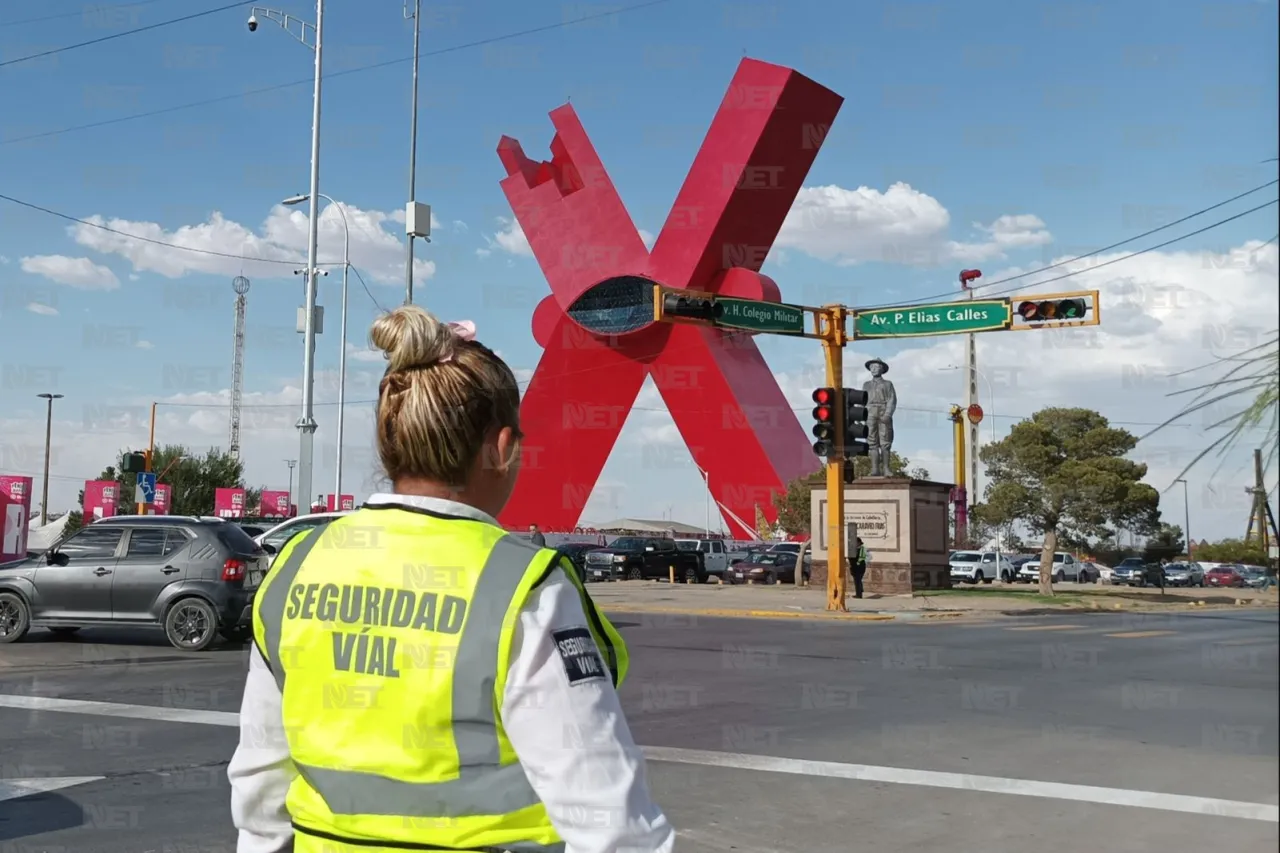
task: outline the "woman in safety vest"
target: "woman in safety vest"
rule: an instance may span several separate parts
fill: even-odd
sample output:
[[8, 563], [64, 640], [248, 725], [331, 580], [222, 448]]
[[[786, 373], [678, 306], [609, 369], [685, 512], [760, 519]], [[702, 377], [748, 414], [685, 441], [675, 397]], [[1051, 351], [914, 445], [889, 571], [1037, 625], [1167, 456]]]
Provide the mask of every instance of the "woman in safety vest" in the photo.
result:
[[510, 368], [475, 338], [474, 324], [444, 324], [417, 306], [407, 305], [378, 318], [370, 336], [389, 362], [378, 393], [376, 443], [392, 492], [375, 495], [359, 510], [295, 537], [281, 549], [254, 600], [254, 642], [240, 716], [241, 741], [228, 769], [239, 853], [388, 853], [407, 850], [671, 853], [675, 832], [649, 794], [643, 755], [632, 739], [615, 689], [627, 673], [628, 656], [621, 637], [588, 596], [568, 561], [502, 529], [496, 520], [512, 491], [520, 465], [519, 390]]

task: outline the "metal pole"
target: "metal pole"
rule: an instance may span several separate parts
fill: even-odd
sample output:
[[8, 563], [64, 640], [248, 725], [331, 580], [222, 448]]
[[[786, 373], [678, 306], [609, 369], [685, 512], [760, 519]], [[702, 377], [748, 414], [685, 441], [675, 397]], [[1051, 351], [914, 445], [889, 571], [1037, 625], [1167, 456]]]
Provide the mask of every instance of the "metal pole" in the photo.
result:
[[[843, 476], [843, 464], [845, 453], [845, 399], [843, 389], [843, 350], [846, 343], [846, 309], [842, 306], [827, 306], [823, 311], [826, 327], [823, 343], [827, 384], [835, 390], [835, 399], [832, 403], [835, 430], [834, 457], [828, 459], [826, 467], [827, 516], [827, 610], [847, 611], [847, 581], [849, 570], [845, 545], [846, 531], [844, 513], [845, 486]], [[797, 570], [802, 577], [802, 562], [797, 561]]]
[[[409, 203], [416, 202], [416, 158], [418, 129], [420, 34], [421, 30], [420, 19], [421, 0], [415, 0], [415, 9], [413, 14], [414, 32], [412, 74], [411, 135], [411, 147], [409, 161]], [[405, 304], [412, 304], [414, 296], [414, 235], [407, 235], [406, 288]]]
[[1187, 548], [1187, 555], [1190, 562], [1193, 558], [1193, 550], [1189, 518], [1189, 509], [1188, 486], [1186, 479], [1181, 480], [1184, 487], [1184, 530]]
[[317, 426], [314, 416], [315, 348], [316, 328], [318, 219], [322, 72], [322, 39], [324, 0], [317, 0], [315, 31], [315, 73], [313, 99], [313, 122], [311, 146], [311, 165], [309, 203], [310, 210], [304, 327], [304, 350], [302, 415], [296, 425], [300, 432], [298, 476], [299, 493], [310, 496], [313, 484], [314, 438]]
[[289, 471], [289, 498], [290, 512], [292, 512], [292, 507], [294, 502], [293, 493], [293, 474], [296, 463], [296, 460], [285, 460]]
[[335, 484], [335, 507], [341, 510], [342, 490], [342, 474], [345, 406], [346, 349], [347, 341], [348, 291], [348, 280], [350, 267], [349, 258], [349, 231], [344, 210], [339, 206], [344, 222], [344, 262], [341, 305], [341, 348], [339, 362], [339, 381], [338, 398], [336, 467]]
[[41, 513], [41, 526], [47, 525], [48, 519], [49, 484], [50, 474], [51, 442], [52, 408], [54, 399], [60, 398], [64, 395], [47, 393], [39, 395], [47, 400], [46, 435], [44, 459]]

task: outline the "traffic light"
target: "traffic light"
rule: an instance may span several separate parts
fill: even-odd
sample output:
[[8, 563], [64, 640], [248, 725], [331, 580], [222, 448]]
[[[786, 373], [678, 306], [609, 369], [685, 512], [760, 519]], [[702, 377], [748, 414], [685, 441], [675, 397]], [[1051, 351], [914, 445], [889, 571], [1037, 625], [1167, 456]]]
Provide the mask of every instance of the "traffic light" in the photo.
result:
[[1058, 300], [1035, 301], [1027, 300], [1018, 304], [1017, 313], [1025, 322], [1032, 323], [1083, 319], [1088, 310], [1088, 303], [1082, 298], [1069, 298]]
[[868, 414], [866, 406], [868, 399], [867, 391], [847, 388], [844, 391], [845, 417], [844, 421], [845, 433], [844, 449], [846, 458], [869, 455], [867, 418]]
[[146, 454], [141, 452], [131, 452], [125, 457], [125, 461], [124, 473], [142, 473], [146, 471]]
[[817, 440], [813, 445], [814, 454], [826, 458], [834, 456], [836, 432], [835, 422], [836, 414], [837, 392], [835, 388], [817, 388], [812, 395], [812, 400], [816, 404], [812, 414], [815, 422], [811, 432]]
[[699, 320], [713, 322], [723, 315], [723, 306], [719, 305], [714, 299], [705, 297], [684, 295], [673, 292], [667, 292], [662, 295], [662, 314], [664, 318], [675, 318]]

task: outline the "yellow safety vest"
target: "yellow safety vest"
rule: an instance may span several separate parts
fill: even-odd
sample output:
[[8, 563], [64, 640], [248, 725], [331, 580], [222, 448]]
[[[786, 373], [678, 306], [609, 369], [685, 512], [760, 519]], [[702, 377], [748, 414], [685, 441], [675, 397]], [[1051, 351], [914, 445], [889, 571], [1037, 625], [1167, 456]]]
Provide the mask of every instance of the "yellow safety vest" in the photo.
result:
[[499, 718], [518, 615], [533, 592], [559, 566], [579, 589], [591, 632], [616, 687], [626, 677], [628, 658], [623, 639], [591, 601], [569, 563], [486, 522], [393, 505], [365, 507], [287, 542], [254, 598], [254, 640], [280, 686], [289, 751], [298, 773], [285, 798], [295, 831], [295, 853], [371, 853], [382, 850], [517, 851], [563, 851], [564, 846], [517, 759]]

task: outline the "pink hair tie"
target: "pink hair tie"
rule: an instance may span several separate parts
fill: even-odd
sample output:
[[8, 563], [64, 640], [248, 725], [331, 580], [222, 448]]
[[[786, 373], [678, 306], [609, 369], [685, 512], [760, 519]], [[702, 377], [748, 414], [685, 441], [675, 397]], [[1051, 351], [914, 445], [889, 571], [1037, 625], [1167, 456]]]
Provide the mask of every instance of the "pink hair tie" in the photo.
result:
[[[476, 326], [474, 322], [467, 320], [466, 321], [450, 322], [447, 325], [460, 341], [467, 342], [474, 341], [476, 336]], [[449, 362], [453, 357], [452, 353], [440, 359], [440, 363]]]

